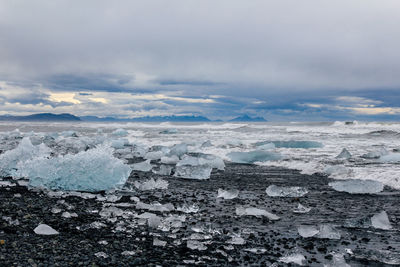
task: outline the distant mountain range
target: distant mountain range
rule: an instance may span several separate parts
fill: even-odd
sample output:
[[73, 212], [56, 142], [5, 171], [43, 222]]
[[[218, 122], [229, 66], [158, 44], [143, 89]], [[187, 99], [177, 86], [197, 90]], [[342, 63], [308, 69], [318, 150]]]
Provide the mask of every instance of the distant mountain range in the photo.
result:
[[[0, 121], [76, 121], [99, 122], [168, 122], [166, 121], [173, 122], [221, 122], [221, 120], [211, 120], [206, 117], [202, 116], [152, 116], [140, 117], [136, 118], [122, 119], [111, 117], [84, 116], [80, 117], [75, 116], [71, 114], [65, 113], [61, 114], [45, 113], [38, 114], [34, 114], [25, 116], [1, 115], [0, 117]], [[233, 119], [229, 122], [265, 122], [266, 120], [261, 117], [249, 117], [248, 115], [244, 115]]]

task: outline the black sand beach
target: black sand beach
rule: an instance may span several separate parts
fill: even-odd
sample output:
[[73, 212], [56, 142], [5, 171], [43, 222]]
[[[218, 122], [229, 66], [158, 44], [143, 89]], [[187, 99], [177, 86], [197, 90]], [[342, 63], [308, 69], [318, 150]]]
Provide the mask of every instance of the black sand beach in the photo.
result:
[[[278, 262], [279, 258], [288, 254], [299, 253], [306, 256], [306, 266], [321, 266], [325, 264], [333, 264], [331, 251], [342, 253], [347, 263], [353, 266], [392, 266], [400, 263], [400, 237], [398, 233], [400, 226], [400, 192], [386, 187], [384, 192], [374, 195], [355, 195], [334, 191], [327, 184], [332, 180], [320, 175], [304, 175], [295, 170], [228, 163], [224, 172], [214, 172], [209, 180], [190, 180], [161, 177], [169, 182], [169, 189], [161, 190], [121, 192], [122, 197], [115, 202], [100, 201], [73, 196], [63, 197], [50, 197], [47, 193], [31, 191], [21, 185], [0, 187], [0, 255], [0, 266], [7, 266], [219, 266], [296, 266], [292, 263]], [[128, 214], [116, 214], [111, 221], [99, 215], [104, 206], [115, 206], [119, 209], [139, 214], [146, 212], [135, 208], [135, 199], [130, 197], [137, 197], [144, 203], [159, 202], [163, 204], [172, 203], [176, 208], [185, 204], [199, 206], [199, 212], [187, 214], [177, 211], [166, 212], [148, 211], [166, 218], [170, 213], [187, 216], [183, 226], [162, 231], [138, 224], [138, 219]], [[329, 224], [335, 227], [342, 236], [339, 240], [301, 237], [296, 230], [299, 225], [316, 225]], [[348, 222], [371, 216], [383, 210], [387, 212], [393, 229], [385, 231], [373, 228], [347, 227]], [[310, 192], [302, 198], [269, 197], [264, 190], [271, 184], [286, 186], [304, 186]], [[266, 210], [279, 216], [281, 220], [271, 221], [266, 218], [251, 216], [236, 216], [236, 206], [255, 207]], [[218, 188], [240, 190], [239, 197], [231, 200], [216, 199]], [[58, 230], [59, 235], [45, 236], [35, 234], [33, 230], [41, 222]], [[151, 173], [133, 172], [126, 186], [136, 180], [144, 180], [158, 176]], [[203, 250], [194, 250], [187, 247], [188, 239], [203, 242], [207, 247]], [[309, 213], [299, 214], [293, 212], [299, 203], [312, 208]], [[246, 244], [229, 244], [234, 235], [244, 238]], [[65, 211], [76, 213], [77, 217], [65, 218], [60, 215]], [[93, 221], [102, 223], [98, 229], [93, 226]], [[157, 246], [158, 240], [166, 241], [166, 245]], [[52, 208], [59, 208], [61, 212], [53, 213]], [[204, 229], [198, 234], [193, 229]]]

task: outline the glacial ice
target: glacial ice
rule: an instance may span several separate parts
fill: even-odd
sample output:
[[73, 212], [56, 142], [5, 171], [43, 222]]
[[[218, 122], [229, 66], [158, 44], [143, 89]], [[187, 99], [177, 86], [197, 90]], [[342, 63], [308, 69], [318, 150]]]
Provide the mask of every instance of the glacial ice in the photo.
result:
[[271, 197], [301, 197], [308, 193], [308, 191], [306, 188], [302, 187], [285, 187], [273, 185], [270, 185], [266, 190], [267, 195]]
[[17, 147], [13, 150], [9, 150], [2, 154], [0, 154], [0, 176], [7, 176], [11, 175], [15, 177], [19, 176], [16, 170], [18, 168], [17, 165], [24, 165], [28, 161], [34, 158], [38, 157], [42, 157], [44, 158], [50, 155], [51, 150], [46, 145], [42, 144], [38, 146], [33, 145], [28, 137], [24, 137], [21, 141]]
[[336, 158], [341, 159], [350, 159], [352, 156], [350, 152], [345, 148], [343, 148], [341, 152], [339, 152], [341, 153], [337, 155]]
[[239, 192], [239, 190], [235, 189], [228, 190], [224, 190], [220, 188], [219, 187], [217, 198], [232, 199], [236, 198], [238, 196]]
[[128, 133], [125, 129], [119, 128], [112, 132], [112, 135], [117, 136], [127, 136], [128, 134]]
[[327, 239], [340, 239], [341, 237], [340, 233], [332, 226], [327, 224], [323, 224], [319, 226], [319, 232], [317, 236], [318, 238]]
[[308, 213], [311, 209], [311, 208], [303, 206], [302, 204], [298, 203], [298, 207], [293, 210], [294, 213]]
[[187, 153], [188, 151], [188, 149], [187, 144], [181, 143], [183, 144], [177, 144], [171, 147], [170, 150], [169, 155], [172, 156], [174, 155], [180, 157]]
[[106, 190], [122, 187], [125, 183], [130, 174], [131, 170], [129, 166], [124, 164], [122, 160], [113, 157], [112, 152], [112, 148], [104, 146], [99, 147], [73, 155], [68, 154], [64, 156], [55, 157], [53, 158], [37, 157], [22, 163], [20, 162], [17, 167], [19, 176], [29, 178], [29, 185], [35, 187], [45, 187], [54, 190], [88, 191], [90, 192]]
[[177, 211], [180, 211], [186, 213], [197, 213], [199, 210], [200, 209], [198, 205], [195, 204], [191, 205], [185, 204], [182, 206], [177, 208]]
[[257, 148], [260, 150], [271, 150], [276, 148], [274, 143], [266, 143], [266, 144], [258, 146]]
[[162, 247], [166, 246], [167, 242], [159, 239], [158, 238], [154, 238], [153, 242], [153, 246], [158, 246]]
[[149, 172], [152, 168], [153, 167], [150, 163], [150, 160], [147, 160], [145, 161], [133, 164], [132, 167], [132, 169], [138, 171]]
[[112, 140], [111, 143], [111, 147], [113, 147], [115, 149], [121, 149], [125, 148], [125, 146], [129, 144], [129, 141], [126, 139], [115, 139], [117, 140]]
[[175, 155], [173, 155], [169, 157], [167, 156], [165, 156], [161, 157], [161, 163], [166, 164], [177, 164], [179, 161], [179, 157]]
[[389, 154], [389, 152], [385, 149], [387, 148], [381, 147], [383, 148], [379, 148], [381, 149], [377, 151], [372, 151], [365, 154], [361, 156], [362, 158], [371, 159], [377, 159], [381, 157]]
[[318, 227], [312, 226], [300, 225], [302, 226], [299, 226], [297, 230], [298, 230], [299, 235], [305, 238], [312, 237], [318, 234], [319, 233], [319, 229], [316, 228]]
[[202, 251], [203, 250], [207, 250], [207, 246], [203, 245], [205, 244], [201, 242], [196, 240], [188, 240], [187, 242], [187, 246], [189, 249]]
[[210, 177], [212, 169], [212, 168], [205, 165], [193, 166], [188, 165], [184, 165], [182, 166], [177, 166], [175, 172], [174, 176], [183, 178], [192, 179], [201, 179], [199, 180], [211, 178]]
[[137, 202], [136, 205], [136, 209], [139, 209], [152, 211], [167, 212], [175, 210], [174, 206], [170, 203], [164, 204], [162, 204], [158, 202], [154, 202], [150, 204], [145, 203], [141, 202]]
[[60, 233], [51, 227], [45, 224], [39, 224], [34, 230], [35, 233], [39, 235], [57, 235]]
[[380, 157], [379, 161], [384, 162], [400, 162], [400, 153], [389, 153], [391, 154], [384, 155]]
[[351, 265], [347, 264], [344, 258], [344, 255], [341, 253], [336, 252], [332, 252], [331, 255], [332, 255], [332, 259], [330, 263], [324, 264], [324, 267], [351, 267]]
[[334, 166], [329, 166], [324, 169], [323, 172], [328, 175], [336, 175], [340, 176], [347, 175], [352, 171], [344, 166], [338, 165], [332, 165]]
[[172, 171], [173, 168], [170, 166], [164, 165], [160, 165], [158, 170], [153, 169], [152, 172], [159, 175], [167, 176], [171, 175]]
[[170, 129], [167, 129], [160, 132], [160, 134], [177, 134], [178, 132], [178, 130], [174, 128]]
[[167, 189], [168, 187], [168, 181], [161, 179], [154, 180], [153, 178], [143, 182], [135, 181], [134, 184], [136, 188], [143, 191], [147, 190], [162, 189]]
[[330, 186], [335, 190], [341, 192], [345, 192], [353, 194], [372, 194], [377, 193], [383, 191], [384, 186], [381, 182], [372, 180], [368, 180], [350, 179], [351, 180], [347, 180], [337, 181], [329, 183], [329, 187]]
[[152, 152], [147, 152], [145, 156], [143, 157], [146, 159], [154, 160], [158, 160], [162, 158], [164, 155], [165, 154], [161, 151], [150, 151]]
[[273, 143], [274, 144], [276, 148], [302, 148], [306, 149], [311, 148], [319, 148], [323, 147], [323, 144], [319, 142], [313, 141], [299, 141], [291, 140], [289, 141], [268, 141], [260, 142], [256, 143], [257, 146], [261, 146], [269, 143]]
[[384, 230], [388, 230], [392, 229], [392, 227], [387, 214], [386, 211], [383, 211], [379, 213], [372, 216], [371, 219], [372, 226], [375, 228]]
[[279, 260], [280, 262], [289, 263], [294, 263], [299, 265], [302, 266], [305, 264], [306, 260], [306, 259], [302, 254], [298, 253], [294, 253], [289, 255], [280, 257]]
[[255, 162], [260, 162], [277, 160], [281, 159], [281, 155], [277, 153], [265, 151], [263, 150], [254, 150], [256, 151], [244, 152], [232, 152], [227, 154], [231, 161], [235, 163], [238, 163], [251, 164]]
[[270, 220], [279, 220], [280, 218], [280, 217], [265, 210], [252, 207], [246, 208], [239, 206], [240, 207], [236, 207], [236, 215], [241, 216], [247, 215], [248, 216], [264, 216], [268, 218]]

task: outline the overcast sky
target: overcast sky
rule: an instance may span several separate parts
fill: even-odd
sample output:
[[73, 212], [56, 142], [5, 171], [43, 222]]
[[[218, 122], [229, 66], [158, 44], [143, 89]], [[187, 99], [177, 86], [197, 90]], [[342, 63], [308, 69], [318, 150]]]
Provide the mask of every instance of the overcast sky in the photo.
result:
[[0, 0], [0, 114], [25, 114], [41, 112], [72, 113], [79, 116], [86, 115], [129, 117], [161, 115], [202, 115], [212, 118], [226, 119], [243, 114], [262, 116], [271, 120], [399, 120], [400, 111], [400, 1], [338, 0], [221, 1], [160, 0], [132, 1], [116, 1]]

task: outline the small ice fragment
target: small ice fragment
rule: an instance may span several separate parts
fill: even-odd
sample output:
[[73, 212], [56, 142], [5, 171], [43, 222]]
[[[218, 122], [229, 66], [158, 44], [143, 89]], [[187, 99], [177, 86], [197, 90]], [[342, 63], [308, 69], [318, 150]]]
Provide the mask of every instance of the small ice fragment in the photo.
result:
[[186, 213], [197, 213], [199, 210], [199, 206], [195, 204], [191, 205], [184, 204], [183, 206], [177, 208], [177, 211], [180, 211]]
[[302, 266], [305, 264], [306, 260], [304, 256], [302, 254], [298, 253], [294, 253], [286, 256], [280, 257], [279, 260], [280, 262], [289, 263], [294, 263], [299, 265]]
[[154, 238], [153, 242], [153, 246], [158, 246], [163, 247], [168, 243], [165, 241], [159, 240], [158, 238]]
[[267, 250], [263, 248], [248, 248], [243, 250], [246, 251], [256, 254], [264, 254]]
[[136, 188], [143, 191], [147, 190], [162, 189], [167, 189], [169, 182], [162, 179], [159, 179], [155, 180], [152, 178], [148, 180], [143, 182], [135, 181], [134, 184]]
[[134, 251], [123, 251], [121, 254], [121, 255], [126, 256], [132, 256], [136, 254], [136, 252]]
[[102, 241], [98, 241], [98, 244], [104, 245], [108, 245], [108, 241], [104, 240], [100, 240]]
[[386, 211], [383, 211], [379, 213], [372, 216], [371, 219], [372, 226], [375, 228], [384, 230], [388, 230], [392, 229], [392, 227], [387, 214]]
[[112, 147], [115, 149], [123, 149], [128, 142], [127, 140], [122, 139], [118, 139], [116, 140], [112, 140], [111, 144], [111, 148]]
[[152, 165], [150, 164], [150, 160], [148, 160], [138, 163], [133, 164], [132, 168], [133, 170], [147, 172], [151, 170], [152, 169]]
[[96, 257], [101, 258], [108, 258], [108, 255], [106, 253], [102, 252], [98, 252], [94, 254]]
[[65, 218], [77, 217], [79, 216], [75, 213], [63, 212], [61, 216]]
[[308, 213], [311, 209], [311, 208], [303, 206], [302, 204], [298, 203], [298, 207], [292, 211], [295, 213]]
[[276, 215], [271, 213], [270, 213], [265, 210], [252, 207], [246, 208], [239, 206], [240, 207], [236, 207], [236, 214], [239, 216], [245, 216], [243, 215], [252, 216], [264, 216], [268, 218], [270, 220], [278, 220], [281, 218]]
[[319, 232], [319, 230], [314, 226], [310, 226], [303, 225], [299, 226], [297, 230], [298, 230], [299, 235], [305, 238], [312, 237], [318, 234]]
[[282, 187], [274, 185], [270, 185], [266, 190], [267, 195], [271, 197], [301, 197], [308, 193], [307, 189], [306, 189], [303, 187]]
[[205, 165], [193, 166], [185, 165], [183, 166], [177, 166], [176, 169], [174, 176], [177, 177], [185, 178], [190, 179], [199, 179], [201, 180], [210, 178], [212, 168]]
[[339, 155], [336, 156], [336, 158], [341, 159], [350, 159], [352, 156], [350, 152], [345, 148], [343, 148]]
[[341, 237], [340, 233], [332, 226], [330, 225], [324, 224], [319, 226], [319, 232], [317, 236], [318, 238], [327, 239], [340, 239]]
[[219, 188], [217, 198], [232, 199], [236, 198], [238, 196], [239, 192], [237, 189], [225, 190]]
[[141, 202], [137, 202], [136, 205], [136, 209], [142, 209], [146, 210], [163, 212], [167, 212], [171, 211], [175, 209], [172, 203], [165, 204], [162, 204], [158, 202], [153, 202], [152, 204], [148, 204]]
[[243, 237], [238, 236], [234, 236], [229, 240], [226, 242], [233, 245], [244, 245], [246, 243], [245, 239], [241, 238]]
[[39, 235], [57, 235], [60, 233], [51, 227], [45, 224], [39, 224], [34, 230], [35, 233]]
[[281, 155], [277, 153], [265, 151], [263, 150], [254, 150], [256, 151], [244, 152], [232, 152], [227, 154], [227, 155], [231, 160], [231, 162], [238, 163], [251, 164], [255, 162], [260, 162], [277, 160], [281, 159]]
[[203, 144], [202, 142], [201, 148], [212, 147], [213, 146], [210, 140], [205, 141]]
[[161, 220], [159, 216], [158, 218], [158, 216], [154, 214], [147, 219], [148, 225], [151, 228], [158, 228], [161, 224]]
[[353, 194], [372, 194], [377, 193], [383, 191], [384, 186], [381, 182], [372, 180], [371, 180], [349, 179], [351, 180], [345, 180], [333, 182], [329, 183], [329, 187], [330, 186], [335, 190], [341, 192], [345, 192]]
[[331, 255], [333, 256], [331, 262], [324, 264], [324, 267], [351, 267], [351, 265], [347, 264], [342, 253], [332, 252]]
[[195, 240], [188, 240], [187, 242], [187, 246], [189, 249], [202, 251], [203, 250], [207, 250], [207, 246], [205, 246], [202, 242]]

